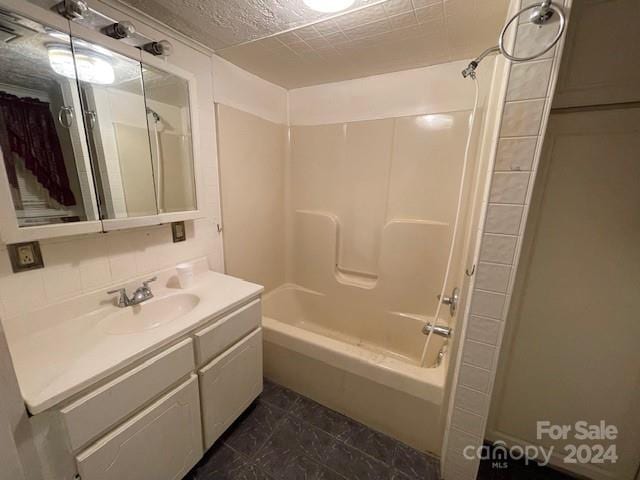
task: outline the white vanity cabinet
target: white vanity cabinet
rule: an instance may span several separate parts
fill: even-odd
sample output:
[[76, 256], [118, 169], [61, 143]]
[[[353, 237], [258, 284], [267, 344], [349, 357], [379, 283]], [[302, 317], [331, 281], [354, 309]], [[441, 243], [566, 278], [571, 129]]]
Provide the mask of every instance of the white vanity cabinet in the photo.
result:
[[74, 461], [80, 480], [179, 480], [201, 459], [203, 454], [262, 391], [262, 352], [261, 299], [254, 297], [234, 309], [185, 334], [172, 345], [162, 348], [86, 393], [52, 409], [62, 427], [64, 438], [60, 440], [69, 447], [69, 462]]
[[213, 324], [195, 333], [196, 356], [199, 372], [205, 449], [209, 448], [219, 437], [262, 391], [262, 354], [261, 301], [258, 299], [229, 314]]

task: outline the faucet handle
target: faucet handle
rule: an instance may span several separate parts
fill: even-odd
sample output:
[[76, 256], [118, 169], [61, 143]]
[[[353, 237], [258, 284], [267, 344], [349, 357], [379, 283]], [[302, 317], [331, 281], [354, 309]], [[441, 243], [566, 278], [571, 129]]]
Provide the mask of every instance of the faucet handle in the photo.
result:
[[123, 295], [121, 294], [126, 294], [126, 288], [118, 288], [113, 290], [107, 291], [107, 294], [115, 294], [117, 293]]
[[145, 288], [147, 288], [150, 282], [151, 283], [157, 281], [157, 276], [155, 276], [147, 280], [142, 283]]

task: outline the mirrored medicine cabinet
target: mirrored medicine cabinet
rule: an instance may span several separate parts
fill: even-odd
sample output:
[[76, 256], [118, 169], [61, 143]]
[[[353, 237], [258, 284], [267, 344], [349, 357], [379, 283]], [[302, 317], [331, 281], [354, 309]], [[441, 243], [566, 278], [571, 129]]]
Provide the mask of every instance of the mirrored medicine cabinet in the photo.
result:
[[63, 19], [48, 24], [0, 8], [0, 162], [0, 187], [4, 194], [0, 214], [0, 234], [6, 243], [143, 226], [198, 218], [194, 148], [194, 81], [191, 75], [145, 52]]

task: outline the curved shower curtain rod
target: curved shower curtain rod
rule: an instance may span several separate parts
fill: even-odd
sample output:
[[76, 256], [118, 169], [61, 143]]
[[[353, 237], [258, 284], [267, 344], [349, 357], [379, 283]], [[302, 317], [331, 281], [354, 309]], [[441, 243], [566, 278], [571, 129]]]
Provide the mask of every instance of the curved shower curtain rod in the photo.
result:
[[[498, 45], [487, 49], [474, 59], [469, 64], [462, 72], [463, 77], [468, 77], [475, 78], [475, 71], [481, 61], [488, 55], [492, 53], [499, 52], [506, 58], [514, 62], [524, 62], [532, 60], [541, 56], [555, 46], [562, 36], [566, 27], [566, 17], [564, 12], [561, 7], [552, 4], [552, 0], [545, 0], [539, 4], [533, 4], [525, 7], [520, 10], [508, 20], [500, 33]], [[504, 41], [507, 30], [516, 19], [529, 10], [532, 11], [529, 17], [530, 22], [536, 25], [542, 26], [556, 14], [559, 16], [560, 22], [558, 31], [550, 43], [543, 49], [535, 54], [523, 57], [517, 57], [507, 51], [504, 45]]]

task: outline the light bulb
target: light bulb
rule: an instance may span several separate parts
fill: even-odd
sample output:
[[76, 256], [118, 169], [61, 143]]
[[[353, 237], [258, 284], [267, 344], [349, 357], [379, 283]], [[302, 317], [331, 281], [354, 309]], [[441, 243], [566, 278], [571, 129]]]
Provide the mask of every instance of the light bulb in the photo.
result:
[[115, 79], [115, 74], [112, 66], [109, 61], [91, 52], [85, 51], [76, 51], [74, 60], [74, 55], [69, 47], [61, 46], [51, 46], [48, 50], [49, 63], [54, 72], [67, 78], [74, 79], [94, 84], [108, 85], [113, 83]]
[[338, 12], [346, 9], [353, 5], [355, 0], [304, 0], [304, 2], [307, 6], [313, 10], [324, 13], [329, 13]]

